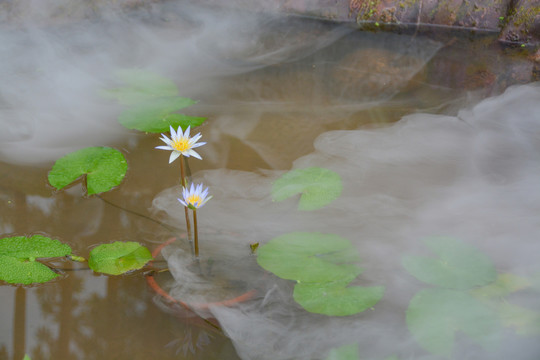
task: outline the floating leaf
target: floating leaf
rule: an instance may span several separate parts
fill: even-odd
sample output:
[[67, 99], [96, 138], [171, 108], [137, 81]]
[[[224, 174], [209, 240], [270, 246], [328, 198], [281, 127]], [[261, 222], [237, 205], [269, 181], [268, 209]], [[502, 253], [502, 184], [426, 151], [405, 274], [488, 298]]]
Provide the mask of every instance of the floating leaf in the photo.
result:
[[506, 301], [500, 301], [493, 305], [503, 325], [515, 329], [516, 334], [524, 336], [536, 336], [540, 335], [540, 312], [529, 309], [512, 304]]
[[475, 297], [480, 299], [501, 298], [511, 294], [512, 293], [517, 291], [522, 290], [531, 286], [529, 279], [511, 274], [507, 273], [498, 275], [496, 281], [491, 284], [487, 285], [483, 287], [471, 290], [471, 294]]
[[134, 105], [161, 97], [170, 97], [177, 96], [179, 92], [177, 87], [174, 82], [158, 74], [148, 71], [137, 69], [125, 69], [117, 72], [117, 77], [127, 86], [103, 91], [102, 94], [107, 97], [116, 99], [120, 103], [126, 105]]
[[55, 278], [59, 275], [46, 266], [36, 261], [36, 258], [62, 257], [70, 254], [72, 250], [68, 245], [41, 235], [34, 235], [30, 237], [19, 236], [0, 239], [0, 279], [9, 283], [19, 284], [43, 283]]
[[116, 242], [109, 244], [102, 244], [91, 250], [88, 262], [89, 267], [94, 271], [113, 275], [117, 275], [125, 273], [129, 271], [136, 270], [141, 268], [152, 259], [150, 251], [145, 247], [135, 242]]
[[89, 147], [71, 153], [57, 160], [49, 174], [48, 179], [51, 185], [57, 189], [61, 189], [73, 182], [83, 175], [87, 175], [86, 180], [87, 191], [89, 195], [105, 192], [120, 184], [124, 177], [127, 170], [127, 163], [122, 153], [115, 149], [107, 147]]
[[465, 292], [438, 288], [420, 290], [410, 302], [406, 315], [407, 326], [418, 343], [425, 349], [432, 353], [448, 357], [452, 355], [456, 332], [463, 332], [475, 342], [487, 348], [496, 344], [499, 339], [499, 323], [496, 314], [488, 307]]
[[266, 244], [259, 247], [257, 261], [260, 266], [282, 278], [306, 282], [327, 282], [339, 280], [346, 278], [354, 279], [362, 270], [353, 263], [359, 262], [359, 257], [349, 240], [333, 234], [329, 234], [302, 232], [293, 232], [274, 238]]
[[24, 360], [31, 360], [31, 359], [26, 353], [23, 359]]
[[298, 210], [315, 210], [323, 207], [339, 197], [342, 191], [342, 184], [341, 177], [335, 172], [328, 169], [316, 167], [292, 170], [281, 177], [273, 183], [272, 193], [274, 201], [282, 201], [292, 196], [300, 193], [302, 194], [298, 205]]
[[185, 129], [189, 126], [197, 126], [202, 124], [206, 118], [189, 116], [175, 113], [174, 112], [196, 103], [195, 101], [187, 98], [177, 97], [168, 97], [166, 98], [157, 98], [151, 101], [141, 103], [126, 109], [120, 114], [118, 120], [124, 127], [152, 133], [168, 132], [171, 125], [176, 129], [180, 126]]
[[411, 275], [424, 282], [446, 288], [455, 289], [469, 289], [476, 286], [481, 286], [495, 281], [497, 274], [493, 264], [489, 258], [473, 246], [452, 238], [439, 237], [425, 239], [425, 243], [433, 252], [439, 256], [438, 258], [419, 256], [406, 256], [403, 260], [403, 265]]
[[293, 295], [296, 302], [310, 312], [334, 316], [346, 316], [356, 314], [374, 306], [382, 297], [384, 293], [384, 287], [368, 287], [354, 286], [346, 287], [347, 283], [340, 282], [334, 283], [299, 283], [295, 286]]
[[345, 345], [338, 348], [335, 348], [331, 350], [328, 356], [325, 360], [358, 360], [359, 358], [358, 344], [352, 344], [350, 345]]
[[383, 295], [384, 287], [374, 287], [348, 286], [363, 270], [356, 265], [360, 260], [355, 249], [348, 240], [333, 234], [328, 234], [301, 232], [293, 232], [275, 238], [259, 248], [257, 260], [260, 266], [282, 278], [297, 281], [293, 295], [295, 300], [308, 311], [333, 316], [347, 316], [363, 311], [377, 303]]

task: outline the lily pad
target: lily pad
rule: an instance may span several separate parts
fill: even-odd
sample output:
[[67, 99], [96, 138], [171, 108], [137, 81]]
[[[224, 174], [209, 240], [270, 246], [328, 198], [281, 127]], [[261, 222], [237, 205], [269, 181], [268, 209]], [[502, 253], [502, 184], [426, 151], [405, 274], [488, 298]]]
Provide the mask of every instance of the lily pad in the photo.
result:
[[141, 102], [145, 102], [155, 98], [164, 97], [170, 97], [177, 96], [179, 92], [178, 88], [174, 82], [165, 77], [153, 72], [140, 69], [124, 69], [117, 72], [116, 75], [119, 80], [126, 84], [126, 86], [112, 89], [105, 90], [101, 93], [107, 97], [116, 99], [120, 103], [124, 105], [135, 105]]
[[465, 334], [473, 341], [488, 349], [496, 345], [500, 338], [500, 324], [496, 314], [487, 306], [465, 292], [438, 288], [420, 290], [410, 302], [406, 315], [407, 326], [418, 343], [425, 349], [434, 354], [450, 357], [453, 351], [456, 333], [460, 332]]
[[488, 285], [475, 289], [471, 290], [471, 294], [476, 298], [483, 299], [502, 298], [516, 292], [530, 287], [531, 283], [529, 279], [508, 273], [498, 275], [496, 281]]
[[360, 355], [359, 356], [358, 345], [356, 344], [349, 345], [345, 345], [338, 348], [335, 348], [330, 351], [329, 354], [325, 360], [358, 360]]
[[107, 147], [89, 147], [71, 153], [57, 160], [48, 176], [49, 183], [54, 187], [59, 190], [70, 184], [76, 180], [82, 175], [86, 175], [86, 187], [89, 195], [105, 192], [110, 190], [121, 183], [127, 171], [127, 163], [125, 158], [122, 153], [115, 149]]
[[185, 130], [189, 126], [200, 126], [206, 119], [202, 117], [197, 117], [174, 113], [181, 109], [196, 103], [196, 101], [187, 98], [177, 97], [165, 97], [163, 98], [157, 98], [147, 102], [143, 102], [126, 109], [120, 114], [118, 120], [124, 127], [152, 133], [168, 132], [171, 125], [175, 129], [180, 126]]
[[409, 273], [421, 281], [430, 284], [451, 289], [461, 289], [463, 290], [485, 285], [495, 281], [497, 276], [495, 268], [492, 262], [488, 257], [473, 246], [453, 238], [441, 237], [426, 238], [424, 242], [439, 258], [420, 256], [406, 256], [403, 260], [403, 265]]
[[257, 254], [257, 261], [260, 266], [267, 270], [284, 279], [318, 283], [342, 280], [346, 278], [352, 280], [363, 271], [356, 264], [360, 259], [350, 241], [337, 235], [305, 232], [294, 232], [276, 237], [266, 244], [259, 247]]
[[93, 270], [97, 272], [113, 275], [119, 275], [134, 270], [141, 269], [147, 263], [152, 260], [151, 252], [145, 247], [135, 242], [116, 242], [109, 244], [102, 244], [91, 250], [88, 262], [89, 267]]
[[34, 235], [30, 237], [19, 236], [0, 239], [0, 280], [13, 284], [22, 284], [43, 283], [55, 278], [59, 275], [46, 266], [36, 261], [37, 258], [63, 257], [71, 254], [72, 249], [68, 245], [41, 235]]
[[295, 286], [293, 296], [296, 302], [298, 303], [308, 311], [315, 313], [333, 316], [346, 316], [356, 314], [372, 307], [383, 297], [384, 291], [384, 287], [370, 287], [352, 286], [346, 287], [347, 283], [339, 282], [333, 283], [299, 283]]
[[341, 177], [335, 172], [325, 168], [313, 167], [293, 170], [285, 174], [274, 182], [272, 190], [273, 201], [282, 201], [296, 194], [301, 194], [298, 206], [298, 210], [314, 210], [319, 209], [327, 205], [339, 197], [342, 191], [342, 184]]
[[518, 306], [507, 301], [499, 301], [490, 303], [494, 308], [504, 326], [512, 328], [518, 335], [525, 336], [536, 336], [540, 335], [540, 312], [529, 309], [524, 307]]

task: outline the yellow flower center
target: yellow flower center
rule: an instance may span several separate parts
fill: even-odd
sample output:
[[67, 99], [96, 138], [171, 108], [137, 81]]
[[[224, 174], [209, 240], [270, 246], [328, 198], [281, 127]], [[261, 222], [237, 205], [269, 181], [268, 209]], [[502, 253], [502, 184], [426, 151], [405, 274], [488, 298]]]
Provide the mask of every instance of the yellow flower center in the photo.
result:
[[195, 203], [200, 203], [202, 199], [197, 195], [192, 195], [188, 197], [187, 202], [192, 205], [195, 205]]
[[190, 147], [188, 138], [181, 138], [172, 143], [172, 147], [176, 150], [180, 152], [182, 152], [188, 150]]

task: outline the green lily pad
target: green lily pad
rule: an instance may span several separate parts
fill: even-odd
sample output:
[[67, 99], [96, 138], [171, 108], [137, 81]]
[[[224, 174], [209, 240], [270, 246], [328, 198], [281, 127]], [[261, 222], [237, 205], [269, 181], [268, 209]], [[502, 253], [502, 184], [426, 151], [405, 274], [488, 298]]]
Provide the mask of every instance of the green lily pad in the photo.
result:
[[536, 336], [540, 335], [540, 312], [536, 311], [513, 304], [506, 301], [500, 301], [496, 303], [491, 303], [504, 326], [511, 328], [519, 335], [524, 336]]
[[500, 337], [498, 316], [487, 306], [466, 293], [461, 291], [437, 288], [432, 288], [419, 291], [413, 298], [406, 313], [406, 321], [409, 329], [418, 343], [425, 349], [434, 354], [450, 357], [453, 351], [456, 332], [462, 332], [475, 342], [489, 350], [496, 345]]
[[319, 209], [327, 205], [339, 197], [342, 191], [342, 184], [341, 177], [335, 172], [328, 169], [316, 167], [300, 169], [293, 170], [285, 174], [274, 182], [272, 190], [273, 201], [282, 201], [296, 194], [301, 194], [298, 206], [298, 210], [314, 210]]
[[76, 180], [82, 175], [86, 175], [86, 187], [89, 195], [105, 192], [110, 190], [121, 183], [127, 170], [127, 163], [122, 153], [115, 149], [107, 147], [89, 147], [71, 153], [57, 160], [48, 176], [49, 183], [54, 187], [59, 190], [70, 184]]
[[260, 246], [257, 252], [257, 261], [260, 266], [282, 278], [304, 282], [313, 282], [317, 283], [343, 280], [345, 278], [352, 280], [363, 271], [355, 265], [360, 259], [349, 240], [333, 234], [329, 234], [302, 232], [294, 232], [276, 237], [264, 245]]
[[146, 132], [157, 133], [168, 132], [171, 126], [176, 129], [181, 126], [184, 130], [189, 126], [200, 126], [206, 119], [202, 117], [197, 117], [174, 113], [176, 111], [196, 103], [195, 101], [187, 98], [177, 97], [168, 97], [164, 98], [157, 98], [151, 101], [137, 104], [124, 110], [119, 116], [118, 121], [125, 127], [129, 129], [134, 129]]
[[438, 286], [451, 289], [467, 289], [488, 284], [496, 280], [497, 274], [494, 266], [492, 262], [488, 257], [473, 246], [453, 238], [441, 237], [426, 238], [424, 242], [439, 258], [420, 256], [407, 256], [403, 258], [403, 265], [409, 273], [421, 281]]
[[102, 91], [102, 94], [107, 97], [115, 99], [120, 103], [124, 105], [134, 105], [161, 97], [169, 97], [178, 96], [179, 92], [178, 88], [174, 82], [156, 73], [139, 69], [125, 69], [117, 72], [116, 75], [119, 80], [126, 84], [126, 86]]
[[152, 260], [151, 252], [145, 247], [135, 242], [116, 242], [109, 244], [102, 244], [91, 250], [88, 262], [89, 267], [93, 270], [97, 272], [114, 275], [119, 275], [134, 270], [141, 269], [147, 263]]
[[330, 351], [329, 354], [325, 360], [358, 360], [360, 357], [357, 344], [353, 344], [349, 345], [345, 345], [338, 348], [335, 348]]
[[346, 287], [347, 283], [341, 282], [333, 283], [299, 283], [295, 286], [293, 296], [296, 302], [298, 303], [308, 311], [315, 313], [333, 316], [346, 316], [356, 314], [372, 307], [383, 297], [384, 291], [384, 287], [370, 287], [352, 286]]
[[529, 279], [508, 273], [498, 275], [496, 281], [488, 285], [478, 288], [471, 290], [471, 294], [475, 297], [481, 299], [502, 298], [511, 294], [512, 293], [528, 288], [532, 285]]
[[36, 258], [62, 257], [71, 254], [72, 249], [68, 245], [41, 235], [34, 235], [30, 237], [19, 236], [0, 239], [0, 280], [13, 284], [20, 284], [43, 283], [53, 279], [59, 275], [46, 266], [36, 261]]

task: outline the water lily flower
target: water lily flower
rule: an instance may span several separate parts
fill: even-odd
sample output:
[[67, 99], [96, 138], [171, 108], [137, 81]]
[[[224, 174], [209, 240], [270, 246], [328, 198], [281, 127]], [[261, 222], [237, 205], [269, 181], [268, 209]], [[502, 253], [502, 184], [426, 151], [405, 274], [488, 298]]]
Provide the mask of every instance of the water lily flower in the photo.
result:
[[192, 149], [206, 144], [206, 142], [202, 142], [198, 143], [196, 142], [203, 136], [199, 133], [190, 138], [190, 125], [183, 134], [181, 126], [179, 127], [176, 133], [171, 125], [170, 127], [171, 139], [161, 133], [162, 137], [161, 140], [167, 144], [166, 146], [157, 146], [156, 149], [168, 150], [172, 151], [169, 159], [169, 163], [171, 163], [175, 160], [182, 155], [188, 157], [192, 156], [197, 158], [202, 159], [200, 155]]
[[208, 187], [203, 192], [203, 184], [199, 184], [195, 188], [192, 182], [190, 189], [184, 186], [182, 194], [183, 199], [178, 198], [179, 202], [183, 205], [192, 209], [196, 209], [202, 206], [209, 200], [213, 197], [208, 195]]

